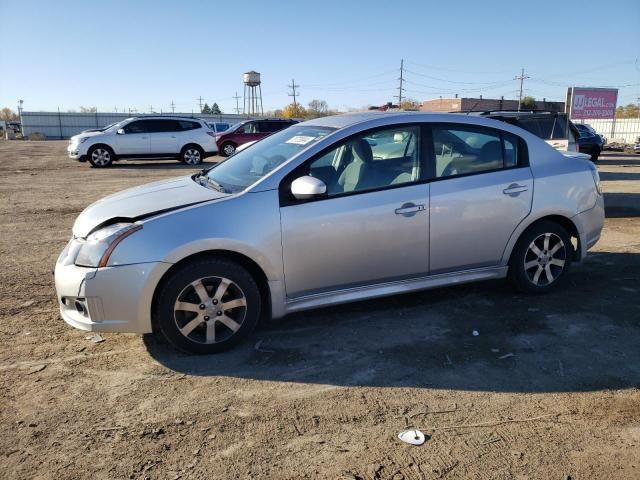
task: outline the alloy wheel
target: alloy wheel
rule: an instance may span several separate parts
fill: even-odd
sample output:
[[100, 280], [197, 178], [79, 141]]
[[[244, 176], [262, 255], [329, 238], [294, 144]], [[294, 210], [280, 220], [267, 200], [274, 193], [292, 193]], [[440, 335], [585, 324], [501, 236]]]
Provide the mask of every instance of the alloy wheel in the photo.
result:
[[528, 247], [524, 259], [524, 270], [530, 282], [537, 286], [545, 286], [549, 285], [558, 279], [564, 270], [567, 259], [567, 249], [562, 239], [557, 235], [553, 233], [544, 233], [535, 238]]
[[244, 293], [236, 283], [224, 277], [205, 277], [196, 280], [185, 287], [178, 296], [174, 305], [174, 320], [178, 329], [182, 335], [191, 341], [203, 344], [210, 344], [222, 342], [234, 335], [240, 328], [245, 319], [247, 311], [247, 301]]
[[105, 166], [109, 164], [111, 160], [111, 156], [109, 151], [105, 149], [101, 148], [97, 148], [92, 152], [91, 157], [94, 164], [100, 166]]
[[229, 144], [228, 144], [224, 146], [223, 150], [226, 155], [230, 155], [234, 153], [235, 152], [235, 148], [233, 145]]
[[194, 165], [199, 164], [201, 160], [201, 156], [200, 152], [196, 149], [195, 148], [191, 148], [186, 150], [183, 157], [185, 163], [190, 165]]

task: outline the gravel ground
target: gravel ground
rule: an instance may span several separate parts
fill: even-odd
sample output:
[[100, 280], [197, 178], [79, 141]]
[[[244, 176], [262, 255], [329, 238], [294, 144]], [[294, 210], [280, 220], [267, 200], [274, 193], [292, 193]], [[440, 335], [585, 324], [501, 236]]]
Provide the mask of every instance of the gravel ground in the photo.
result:
[[[457, 286], [297, 314], [260, 327], [252, 339], [229, 353], [208, 357], [183, 356], [151, 336], [105, 334], [100, 344], [87, 339], [88, 334], [70, 328], [59, 318], [52, 277], [54, 261], [69, 237], [76, 214], [94, 200], [121, 189], [194, 171], [174, 162], [125, 162], [101, 171], [66, 159], [64, 142], [13, 142], [0, 142], [0, 290], [0, 478], [343, 478], [347, 479], [526, 478], [640, 478], [640, 156], [605, 153], [599, 165], [606, 195], [607, 219], [603, 238], [583, 264], [576, 265], [564, 289], [536, 299], [516, 294], [502, 282]], [[395, 436], [408, 423], [423, 429], [429, 440], [421, 447], [400, 443]]]

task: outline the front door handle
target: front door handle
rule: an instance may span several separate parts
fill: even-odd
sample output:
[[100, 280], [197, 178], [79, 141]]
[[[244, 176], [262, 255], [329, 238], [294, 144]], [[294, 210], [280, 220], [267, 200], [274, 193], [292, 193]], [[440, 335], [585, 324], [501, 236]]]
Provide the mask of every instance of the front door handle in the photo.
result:
[[519, 194], [528, 190], [528, 187], [525, 185], [520, 185], [516, 183], [511, 183], [507, 188], [503, 190], [503, 194], [508, 195], [514, 197], [514, 196], [518, 196]]
[[395, 209], [395, 214], [399, 215], [408, 216], [406, 217], [412, 216], [418, 212], [425, 210], [425, 206], [422, 204], [417, 205], [411, 202], [403, 204], [400, 208]]

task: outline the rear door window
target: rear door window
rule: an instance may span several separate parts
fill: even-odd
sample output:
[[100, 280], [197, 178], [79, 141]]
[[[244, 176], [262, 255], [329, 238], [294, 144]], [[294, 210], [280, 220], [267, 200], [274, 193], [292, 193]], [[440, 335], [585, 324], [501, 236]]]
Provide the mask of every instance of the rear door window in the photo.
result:
[[518, 138], [510, 134], [481, 128], [472, 128], [461, 126], [437, 126], [432, 128], [435, 164], [435, 177], [439, 178], [487, 172], [516, 167], [518, 163], [519, 153], [519, 143]]

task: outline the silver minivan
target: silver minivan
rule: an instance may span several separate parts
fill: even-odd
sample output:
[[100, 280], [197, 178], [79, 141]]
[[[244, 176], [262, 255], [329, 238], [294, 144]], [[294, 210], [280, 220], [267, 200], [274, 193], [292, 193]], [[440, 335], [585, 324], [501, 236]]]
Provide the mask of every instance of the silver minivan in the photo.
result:
[[605, 215], [597, 168], [590, 162], [565, 156], [531, 133], [507, 123], [479, 117], [411, 112], [366, 112], [320, 118], [297, 124], [260, 141], [211, 168], [194, 175], [140, 186], [99, 200], [80, 214], [73, 227], [73, 236], [56, 263], [55, 282], [62, 318], [76, 328], [105, 332], [161, 332], [176, 347], [193, 353], [213, 353], [227, 348], [251, 333], [260, 318], [276, 318], [300, 310], [458, 283], [507, 277], [521, 292], [543, 294], [559, 286], [573, 261], [580, 261], [600, 237]]

